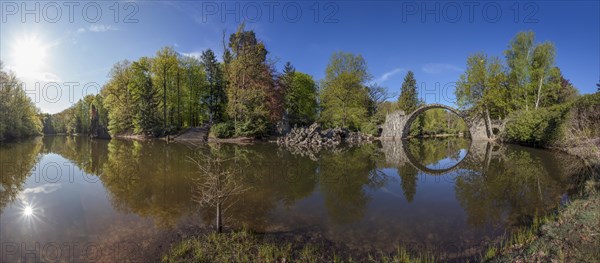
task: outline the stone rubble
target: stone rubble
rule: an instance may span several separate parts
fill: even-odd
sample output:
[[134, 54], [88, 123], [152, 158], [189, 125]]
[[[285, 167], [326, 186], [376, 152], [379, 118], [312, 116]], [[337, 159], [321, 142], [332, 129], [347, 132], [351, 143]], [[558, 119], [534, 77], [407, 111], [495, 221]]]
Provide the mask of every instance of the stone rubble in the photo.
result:
[[278, 145], [293, 146], [302, 146], [314, 148], [315, 146], [320, 147], [322, 146], [327, 147], [331, 147], [339, 145], [342, 143], [353, 145], [361, 144], [373, 141], [375, 137], [358, 132], [350, 132], [345, 129], [337, 128], [322, 130], [319, 124], [315, 123], [307, 127], [295, 127], [286, 135], [277, 139]]

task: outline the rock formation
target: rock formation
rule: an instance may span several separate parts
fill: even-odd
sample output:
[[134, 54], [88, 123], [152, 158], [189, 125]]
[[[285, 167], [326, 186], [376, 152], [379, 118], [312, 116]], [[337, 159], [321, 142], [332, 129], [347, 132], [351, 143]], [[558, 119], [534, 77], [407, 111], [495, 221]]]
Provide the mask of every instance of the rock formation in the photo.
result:
[[357, 132], [350, 132], [345, 129], [338, 128], [322, 130], [319, 124], [315, 123], [307, 127], [295, 127], [285, 136], [278, 138], [277, 142], [279, 145], [292, 146], [309, 146], [313, 147], [315, 146], [319, 147], [323, 146], [328, 147], [336, 146], [344, 142], [353, 145], [374, 141], [374, 137]]

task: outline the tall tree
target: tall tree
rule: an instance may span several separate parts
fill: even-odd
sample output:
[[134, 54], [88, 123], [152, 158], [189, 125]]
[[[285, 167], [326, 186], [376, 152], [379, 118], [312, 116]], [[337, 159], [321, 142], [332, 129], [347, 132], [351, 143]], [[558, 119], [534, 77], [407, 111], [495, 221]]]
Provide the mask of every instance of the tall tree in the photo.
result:
[[416, 80], [412, 71], [408, 71], [406, 75], [402, 84], [400, 95], [398, 99], [398, 107], [402, 110], [407, 114], [409, 114], [418, 108], [419, 104], [419, 101], [417, 89], [417, 84]]
[[39, 111], [33, 102], [26, 94], [22, 87], [21, 81], [17, 78], [15, 74], [4, 72], [0, 61], [0, 141], [21, 138], [40, 134], [42, 130], [42, 123], [39, 116]]
[[162, 120], [163, 124], [163, 129], [167, 129], [168, 122], [167, 112], [168, 110], [172, 113], [168, 101], [170, 84], [176, 77], [175, 75], [177, 71], [178, 65], [177, 54], [172, 47], [165, 47], [157, 52], [156, 57], [153, 61], [152, 66], [153, 75], [156, 79], [156, 82], [161, 84], [163, 90], [159, 93], [162, 97], [161, 105], [163, 109], [163, 116]]
[[[407, 114], [411, 113], [419, 107], [423, 103], [418, 97], [417, 84], [416, 80], [412, 71], [408, 71], [406, 75], [402, 84], [401, 91], [398, 100], [398, 108], [402, 110]], [[410, 128], [410, 135], [415, 136], [423, 134], [424, 114], [420, 114]]]
[[225, 69], [227, 81], [227, 114], [233, 119], [236, 135], [241, 136], [251, 136], [260, 135], [266, 133], [269, 125], [275, 121], [281, 114], [277, 99], [278, 99], [273, 76], [273, 67], [267, 60], [267, 51], [263, 42], [257, 39], [254, 32], [245, 30], [244, 24], [241, 24], [236, 33], [230, 35], [228, 47], [225, 53]]
[[512, 96], [512, 101], [513, 107], [518, 109], [522, 107], [529, 110], [529, 101], [532, 95], [530, 83], [531, 79], [531, 73], [530, 69], [531, 61], [534, 45], [534, 33], [530, 31], [526, 32], [520, 32], [509, 42], [509, 49], [505, 51], [506, 60], [509, 70], [508, 78], [511, 88], [515, 95]]
[[540, 96], [540, 107], [545, 107], [563, 103], [571, 101], [579, 95], [577, 90], [569, 80], [565, 79], [561, 72], [560, 68], [554, 67], [549, 70], [547, 83], [543, 83], [543, 88], [544, 92]]
[[550, 79], [549, 72], [553, 67], [554, 62], [555, 58], [555, 49], [553, 44], [549, 42], [545, 42], [536, 46], [533, 52], [532, 65], [531, 64], [532, 72], [532, 82], [537, 82], [537, 94], [535, 104], [535, 108], [537, 109], [540, 103], [540, 99], [542, 95], [542, 88], [545, 83]]
[[153, 86], [151, 75], [151, 59], [144, 57], [132, 64], [132, 80], [130, 84], [130, 88], [132, 92], [132, 98], [135, 106], [135, 113], [133, 121], [134, 127], [134, 132], [140, 134], [151, 134], [155, 133], [159, 122], [157, 116], [158, 115], [157, 111], [156, 92]]
[[369, 98], [368, 89], [365, 84], [371, 77], [368, 72], [366, 62], [362, 56], [349, 53], [337, 52], [331, 56], [330, 61], [326, 69], [326, 75], [323, 81], [320, 93], [320, 98], [322, 110], [321, 115], [321, 121], [328, 126], [340, 126], [344, 128], [348, 128], [357, 129], [367, 119]]
[[465, 73], [461, 75], [456, 87], [455, 94], [457, 98], [457, 103], [460, 108], [471, 108], [475, 114], [481, 114], [485, 117], [487, 132], [490, 137], [493, 134], [491, 128], [491, 112], [498, 114], [497, 116], [504, 117], [506, 113], [504, 110], [507, 106], [506, 87], [505, 89], [506, 75], [503, 73], [500, 61], [497, 57], [488, 58], [484, 53], [478, 53], [467, 57], [467, 68]]
[[204, 100], [208, 103], [209, 117], [209, 122], [212, 123], [222, 121], [227, 100], [223, 73], [214, 53], [211, 49], [208, 49], [202, 53], [201, 59], [206, 73], [206, 77], [208, 84], [208, 93]]
[[109, 131], [112, 135], [123, 132], [133, 128], [133, 112], [131, 94], [129, 90], [129, 84], [131, 81], [131, 63], [126, 60], [117, 63], [114, 65], [109, 74], [109, 80], [107, 84], [105, 84], [101, 92], [105, 98], [105, 103], [108, 110], [108, 117], [109, 121], [108, 126]]
[[317, 113], [317, 85], [310, 75], [293, 70], [284, 70], [284, 73], [282, 77], [282, 81], [286, 87], [284, 99], [285, 110], [288, 116], [290, 125], [309, 125], [315, 121]]

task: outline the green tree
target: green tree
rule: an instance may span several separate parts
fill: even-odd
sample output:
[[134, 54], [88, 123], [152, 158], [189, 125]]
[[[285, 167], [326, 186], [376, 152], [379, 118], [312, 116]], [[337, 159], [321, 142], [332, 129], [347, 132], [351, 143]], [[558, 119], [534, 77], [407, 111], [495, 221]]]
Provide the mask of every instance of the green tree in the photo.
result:
[[565, 79], [561, 72], [560, 68], [554, 67], [549, 70], [549, 77], [547, 83], [544, 84], [544, 91], [541, 95], [540, 103], [540, 107], [547, 107], [552, 105], [565, 103], [574, 100], [579, 96], [578, 91], [569, 80]]
[[412, 71], [408, 71], [406, 75], [402, 84], [400, 95], [398, 99], [398, 107], [402, 110], [407, 114], [409, 114], [418, 108], [420, 101], [418, 97], [417, 84], [416, 80]]
[[113, 135], [131, 130], [133, 129], [133, 115], [134, 113], [132, 96], [129, 90], [129, 84], [132, 80], [132, 76], [131, 62], [125, 60], [117, 63], [114, 65], [109, 74], [109, 82], [103, 86], [101, 93], [105, 99], [104, 102], [108, 112], [108, 126], [109, 132]]
[[513, 94], [511, 96], [512, 108], [517, 110], [522, 109], [528, 110], [532, 106], [537, 109], [546, 91], [545, 88], [551, 79], [550, 76], [551, 71], [554, 66], [555, 56], [555, 46], [550, 42], [546, 42], [538, 44], [535, 43], [535, 34], [530, 31], [526, 32], [520, 32], [510, 41], [508, 50], [504, 51], [508, 68], [507, 80]]
[[38, 110], [33, 102], [26, 94], [19, 79], [12, 73], [7, 73], [2, 70], [2, 66], [0, 61], [0, 141], [6, 140], [17, 139], [41, 134], [42, 128], [42, 123]]
[[533, 81], [537, 81], [537, 94], [535, 104], [536, 110], [539, 106], [541, 97], [543, 92], [542, 87], [547, 83], [550, 78], [549, 72], [553, 67], [555, 56], [555, 49], [553, 44], [549, 42], [545, 42], [536, 46], [533, 53], [532, 64], [532, 73]]
[[201, 57], [204, 68], [206, 72], [206, 77], [208, 84], [208, 93], [206, 93], [205, 100], [208, 105], [209, 113], [209, 122], [211, 123], [223, 121], [225, 108], [227, 104], [227, 96], [225, 90], [225, 86], [223, 72], [217, 60], [215, 55], [211, 49], [208, 49], [203, 52]]
[[290, 125], [300, 125], [298, 126], [309, 125], [315, 121], [317, 113], [317, 85], [310, 75], [293, 70], [288, 72], [284, 71], [284, 77], [287, 85], [284, 97], [284, 106], [288, 116]]
[[[407, 115], [411, 113], [417, 109], [423, 103], [418, 97], [417, 84], [416, 80], [412, 71], [408, 71], [406, 75], [402, 84], [401, 91], [398, 100], [398, 108], [404, 111]], [[415, 136], [423, 134], [424, 116], [422, 113], [413, 123], [410, 129], [410, 135]]]
[[132, 80], [129, 85], [132, 93], [132, 97], [134, 105], [135, 113], [133, 118], [134, 132], [137, 134], [152, 134], [155, 132], [159, 122], [157, 116], [158, 116], [157, 109], [156, 92], [153, 86], [151, 75], [151, 59], [143, 57], [138, 61], [134, 62], [132, 65]]
[[230, 35], [228, 47], [225, 53], [225, 72], [228, 85], [227, 90], [227, 113], [234, 123], [235, 132], [236, 136], [256, 136], [265, 134], [271, 123], [275, 122], [281, 115], [273, 75], [272, 65], [267, 60], [267, 51], [263, 42], [257, 39], [254, 32], [245, 30], [245, 25], [241, 24], [236, 33]]
[[337, 52], [331, 56], [330, 61], [326, 69], [326, 75], [323, 81], [320, 93], [320, 100], [322, 109], [321, 114], [321, 121], [327, 126], [340, 126], [344, 128], [358, 129], [363, 123], [367, 121], [368, 114], [369, 94], [368, 89], [365, 84], [371, 77], [368, 72], [366, 62], [362, 56], [349, 53]]
[[162, 115], [163, 128], [166, 133], [169, 123], [169, 116], [171, 120], [171, 125], [173, 122], [173, 104], [169, 103], [172, 99], [173, 96], [170, 90], [173, 85], [174, 80], [177, 78], [177, 72], [179, 67], [178, 63], [177, 54], [172, 47], [165, 47], [158, 51], [152, 65], [153, 76], [155, 77], [155, 83], [160, 83], [161, 88], [158, 93], [162, 98], [162, 102], [158, 105], [163, 107], [163, 117]]
[[468, 108], [472, 109], [473, 114], [480, 114], [485, 117], [487, 133], [489, 135], [493, 134], [491, 128], [491, 112], [497, 113], [497, 116], [505, 117], [507, 105], [506, 96], [506, 87], [505, 89], [506, 75], [503, 73], [500, 61], [497, 57], [488, 58], [484, 53], [478, 53], [467, 57], [467, 68], [465, 73], [460, 76], [455, 92], [459, 108]]
[[532, 96], [530, 81], [531, 77], [530, 64], [534, 46], [534, 33], [530, 31], [527, 32], [520, 32], [509, 42], [509, 49], [504, 52], [509, 70], [508, 77], [509, 83], [513, 93], [512, 100], [513, 107], [518, 109], [522, 108], [529, 109], [529, 101]]

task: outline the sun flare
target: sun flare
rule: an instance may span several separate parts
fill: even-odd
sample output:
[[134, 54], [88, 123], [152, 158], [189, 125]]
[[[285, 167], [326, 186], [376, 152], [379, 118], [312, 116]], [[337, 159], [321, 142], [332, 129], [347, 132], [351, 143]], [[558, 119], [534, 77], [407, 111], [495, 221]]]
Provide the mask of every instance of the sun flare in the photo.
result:
[[47, 54], [47, 46], [36, 36], [24, 36], [26, 37], [17, 38], [14, 43], [12, 51], [16, 74], [24, 76], [31, 76], [41, 71]]
[[28, 206], [25, 207], [23, 211], [23, 214], [28, 217], [32, 216], [33, 214], [33, 209], [32, 207], [28, 205]]

